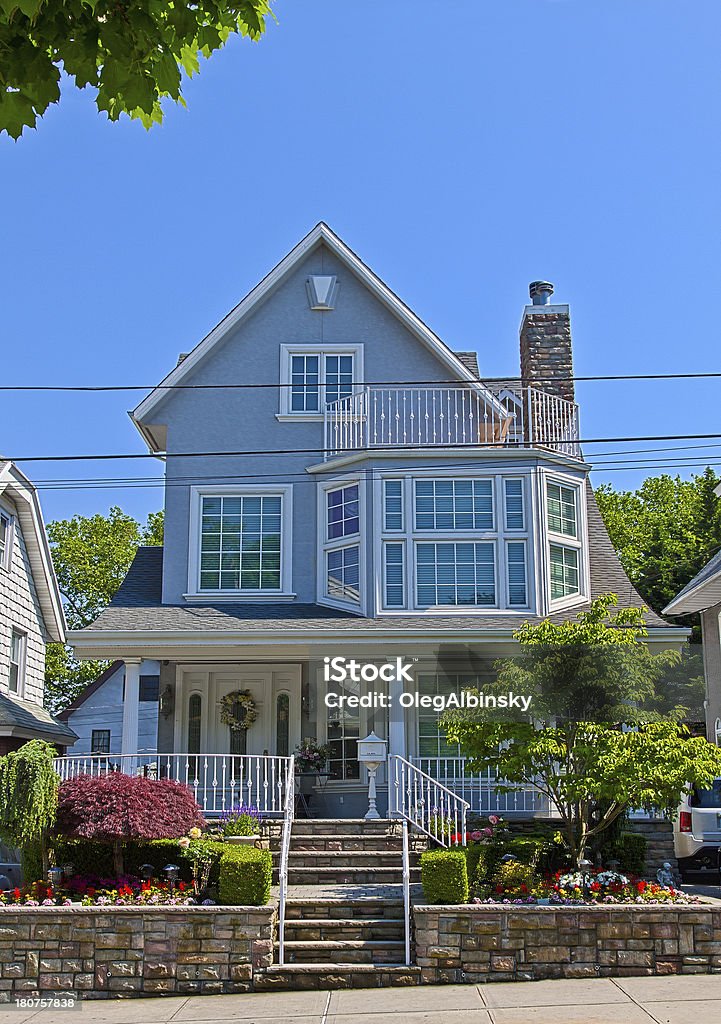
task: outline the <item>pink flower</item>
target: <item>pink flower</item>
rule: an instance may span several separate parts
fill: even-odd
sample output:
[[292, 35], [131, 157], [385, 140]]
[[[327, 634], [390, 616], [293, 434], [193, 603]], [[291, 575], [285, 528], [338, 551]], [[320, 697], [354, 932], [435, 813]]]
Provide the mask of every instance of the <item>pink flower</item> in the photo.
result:
[[489, 815], [488, 822], [489, 820], [490, 825], [494, 826], [498, 824], [500, 822], [500, 818], [498, 816], [494, 815]]
[[489, 827], [487, 827], [483, 829], [483, 835], [488, 838], [491, 838], [493, 835], [493, 829]]
[[472, 832], [471, 831], [470, 836], [471, 840], [475, 841], [479, 841], [482, 837], [482, 833], [477, 830]]

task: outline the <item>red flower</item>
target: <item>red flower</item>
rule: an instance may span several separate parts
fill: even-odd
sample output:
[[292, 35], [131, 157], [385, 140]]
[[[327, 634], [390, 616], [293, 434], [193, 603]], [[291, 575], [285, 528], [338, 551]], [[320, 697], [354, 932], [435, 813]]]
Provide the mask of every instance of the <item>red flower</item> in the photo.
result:
[[187, 887], [186, 883], [183, 881], [179, 881], [178, 883], [178, 887], [179, 891], [184, 892]]
[[527, 885], [523, 882], [520, 887], [520, 891], [527, 894], [528, 890]]
[[589, 886], [590, 890], [594, 892], [598, 892], [600, 891], [602, 887], [600, 883], [596, 881], [595, 881]]
[[643, 880], [639, 880], [636, 884], [637, 892], [641, 894], [645, 891], [647, 887], [647, 883]]
[[17, 886], [13, 891], [13, 898], [17, 900], [21, 898], [21, 892], [20, 890]]

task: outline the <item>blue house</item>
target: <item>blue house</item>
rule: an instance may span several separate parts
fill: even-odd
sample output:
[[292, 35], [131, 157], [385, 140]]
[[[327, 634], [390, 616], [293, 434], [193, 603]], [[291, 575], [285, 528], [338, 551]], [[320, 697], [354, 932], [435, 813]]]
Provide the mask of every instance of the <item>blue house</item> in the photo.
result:
[[[520, 324], [520, 381], [509, 341], [509, 382], [483, 380], [475, 353], [458, 352], [443, 341], [323, 222], [315, 227], [164, 379], [130, 414], [145, 443], [165, 464], [165, 547], [141, 548], [119, 592], [91, 626], [70, 635], [79, 657], [114, 661], [114, 725], [103, 703], [80, 729], [79, 706], [68, 718], [89, 753], [88, 731], [108, 730], [116, 765], [187, 780], [211, 815], [242, 795], [278, 813], [289, 757], [304, 739], [329, 746], [328, 770], [312, 779], [316, 814], [357, 817], [367, 806], [367, 770], [358, 759], [358, 741], [371, 732], [387, 742], [388, 757], [377, 772], [381, 812], [423, 790], [425, 808], [453, 793], [476, 809], [528, 815], [543, 809], [535, 792], [499, 795], [492, 779], [472, 775], [439, 726], [439, 700], [486, 679], [494, 659], [518, 649], [512, 635], [523, 622], [576, 617], [599, 593], [616, 592], [621, 606], [642, 605], [613, 550], [598, 511], [581, 447], [568, 306], [552, 302], [553, 286], [535, 281]], [[141, 699], [141, 681], [149, 664], [157, 665], [159, 699], [156, 734], [150, 737]], [[649, 644], [659, 648], [683, 643], [686, 633], [648, 612]], [[66, 775], [82, 769], [72, 756], [63, 764]], [[124, 698], [116, 691], [122, 662]]]

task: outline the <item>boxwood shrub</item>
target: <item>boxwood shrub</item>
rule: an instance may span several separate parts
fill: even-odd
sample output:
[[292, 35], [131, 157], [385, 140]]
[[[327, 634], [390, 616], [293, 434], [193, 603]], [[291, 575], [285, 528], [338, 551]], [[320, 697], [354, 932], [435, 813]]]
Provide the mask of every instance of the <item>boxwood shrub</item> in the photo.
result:
[[270, 850], [259, 850], [252, 846], [224, 844], [224, 849], [220, 859], [219, 880], [219, 897], [221, 905], [234, 905], [259, 906], [267, 904], [270, 898], [272, 875], [272, 856]]
[[421, 856], [421, 878], [425, 900], [429, 904], [459, 904], [468, 902], [469, 890], [466, 854], [461, 850], [434, 849], [424, 852]]

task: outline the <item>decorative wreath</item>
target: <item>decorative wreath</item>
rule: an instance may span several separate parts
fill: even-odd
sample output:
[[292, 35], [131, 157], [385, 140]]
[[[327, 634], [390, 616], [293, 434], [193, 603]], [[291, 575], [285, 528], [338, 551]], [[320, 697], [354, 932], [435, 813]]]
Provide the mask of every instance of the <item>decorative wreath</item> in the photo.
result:
[[232, 731], [248, 730], [259, 716], [250, 689], [232, 691], [220, 699], [220, 721], [229, 726]]

